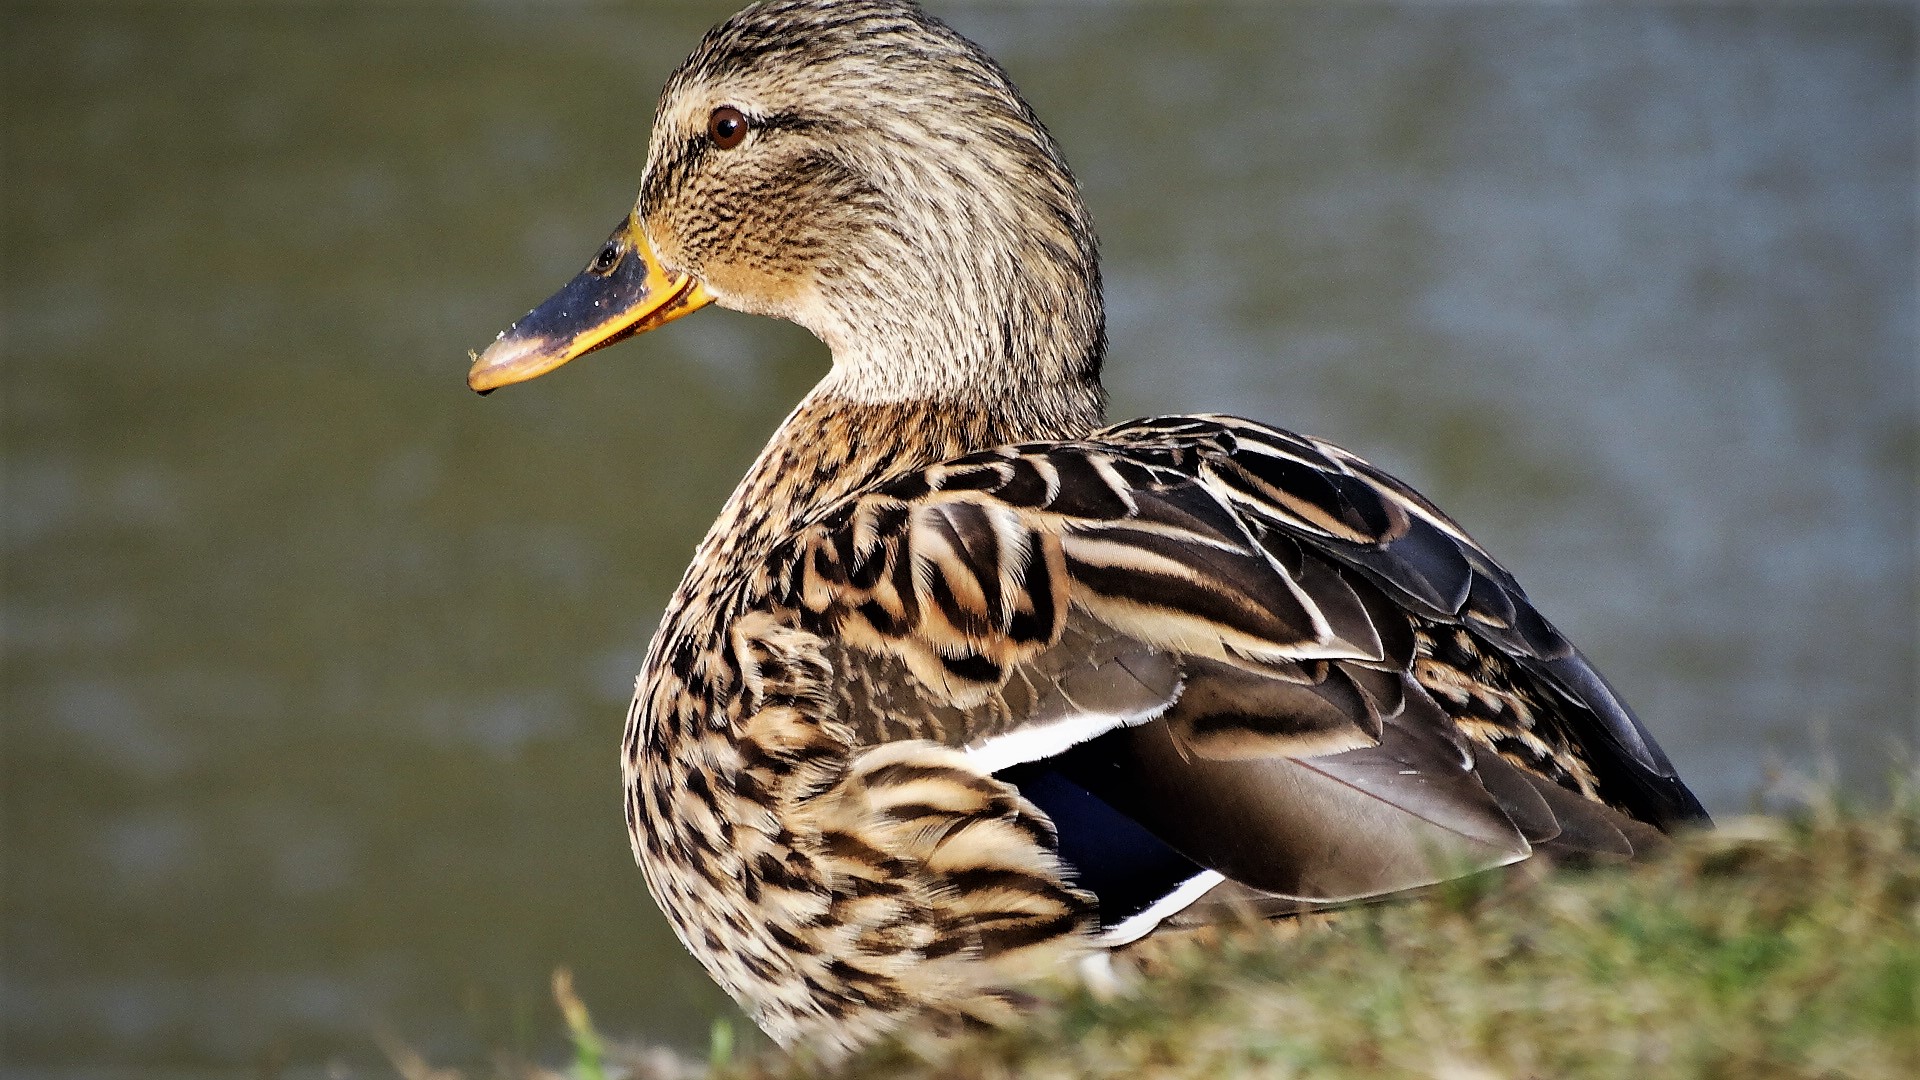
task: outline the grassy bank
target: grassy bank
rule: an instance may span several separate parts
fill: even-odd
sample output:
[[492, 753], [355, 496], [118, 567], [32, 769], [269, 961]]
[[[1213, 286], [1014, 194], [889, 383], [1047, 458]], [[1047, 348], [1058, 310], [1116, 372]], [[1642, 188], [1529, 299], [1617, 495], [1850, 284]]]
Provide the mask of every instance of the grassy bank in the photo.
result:
[[584, 1057], [570, 1071], [608, 1077], [681, 1074], [761, 1080], [832, 1075], [864, 1078], [1137, 1077], [1431, 1077], [1441, 1080], [1523, 1077], [1905, 1078], [1920, 1076], [1920, 806], [1904, 797], [1895, 810], [1853, 814], [1824, 805], [1793, 818], [1743, 818], [1682, 842], [1662, 861], [1623, 869], [1483, 878], [1450, 886], [1422, 900], [1352, 912], [1331, 930], [1284, 936], [1262, 927], [1236, 928], [1216, 941], [1173, 949], [1133, 993], [1105, 1000], [1069, 987], [1025, 1029], [946, 1046], [895, 1042], [833, 1070], [772, 1055], [700, 1069], [612, 1048], [597, 1062]]

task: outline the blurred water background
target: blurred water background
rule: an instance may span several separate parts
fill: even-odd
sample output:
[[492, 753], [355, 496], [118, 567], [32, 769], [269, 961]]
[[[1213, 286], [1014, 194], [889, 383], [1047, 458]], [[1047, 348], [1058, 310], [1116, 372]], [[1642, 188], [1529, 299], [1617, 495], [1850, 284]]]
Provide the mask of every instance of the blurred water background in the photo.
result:
[[[731, 1006], [673, 942], [632, 866], [621, 824], [614, 746], [654, 617], [707, 523], [768, 432], [825, 367], [824, 348], [795, 328], [715, 310], [485, 401], [464, 390], [465, 355], [576, 271], [632, 200], [656, 88], [702, 32], [734, 3], [56, 4], [5, 6], [0, 306], [4, 327], [4, 674], [0, 1062], [18, 1077], [342, 1075], [380, 1068], [371, 1033], [382, 1026], [444, 1063], [478, 1060], [490, 1046], [551, 1052], [547, 974], [566, 964], [606, 1028], [693, 1047]], [[935, 5], [1006, 64], [1064, 145], [1102, 230], [1110, 292], [1114, 413], [1227, 410], [1338, 440], [1416, 484], [1465, 522], [1623, 691], [1714, 809], [1747, 806], [1773, 761], [1869, 792], [1916, 727], [1916, 15], [1912, 4]]]

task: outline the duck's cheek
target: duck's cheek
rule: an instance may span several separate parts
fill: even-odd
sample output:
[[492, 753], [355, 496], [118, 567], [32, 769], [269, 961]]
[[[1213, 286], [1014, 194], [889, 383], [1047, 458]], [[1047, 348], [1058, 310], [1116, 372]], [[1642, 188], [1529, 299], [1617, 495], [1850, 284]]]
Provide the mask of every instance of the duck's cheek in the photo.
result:
[[705, 283], [708, 291], [722, 307], [778, 318], [792, 318], [804, 294], [810, 291], [811, 274], [805, 266], [784, 257], [761, 237], [736, 234], [719, 240], [705, 251], [696, 254], [694, 274]]
[[705, 279], [700, 252], [690, 247], [683, 238], [689, 234], [672, 219], [664, 215], [654, 215], [643, 220], [643, 231], [650, 247], [664, 269]]
[[709, 293], [720, 306], [748, 313], [797, 321], [796, 315], [805, 306], [803, 298], [811, 291], [800, 277], [780, 271], [760, 271], [747, 264], [732, 262], [719, 262], [711, 265], [703, 277]]

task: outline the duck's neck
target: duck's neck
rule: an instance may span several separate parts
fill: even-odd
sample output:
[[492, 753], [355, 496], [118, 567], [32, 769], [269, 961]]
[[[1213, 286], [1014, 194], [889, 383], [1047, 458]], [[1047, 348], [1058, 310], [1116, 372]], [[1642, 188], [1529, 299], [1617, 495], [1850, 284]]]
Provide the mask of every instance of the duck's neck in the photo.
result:
[[759, 557], [795, 527], [884, 478], [968, 453], [1008, 443], [1081, 438], [1103, 422], [1105, 398], [1097, 380], [1087, 380], [1068, 387], [1044, 387], [1011, 400], [970, 394], [946, 400], [865, 401], [846, 393], [837, 370], [807, 395], [782, 424], [733, 493], [702, 544], [695, 565], [722, 565]]

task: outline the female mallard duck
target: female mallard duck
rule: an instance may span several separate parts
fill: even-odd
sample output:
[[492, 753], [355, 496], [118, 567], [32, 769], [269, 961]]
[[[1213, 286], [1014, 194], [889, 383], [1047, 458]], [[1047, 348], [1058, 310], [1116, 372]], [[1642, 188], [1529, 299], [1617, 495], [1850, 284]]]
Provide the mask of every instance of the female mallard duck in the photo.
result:
[[785, 421], [720, 513], [660, 622], [628, 717], [623, 746], [626, 821], [647, 882], [686, 946], [776, 1040], [847, 1048], [908, 1022], [942, 1029], [1006, 1016], [1024, 978], [1172, 925], [1349, 903], [1547, 854], [1624, 858], [1705, 814], [1647, 731], [1492, 558], [1423, 496], [1339, 447], [1237, 418], [1177, 415], [1103, 427], [1103, 312], [1093, 229], [1060, 151], [997, 64], [905, 0], [770, 0], [712, 30], [664, 87], [636, 208], [584, 272], [480, 355], [468, 382], [485, 393], [712, 303], [798, 322], [832, 348], [832, 370]]

